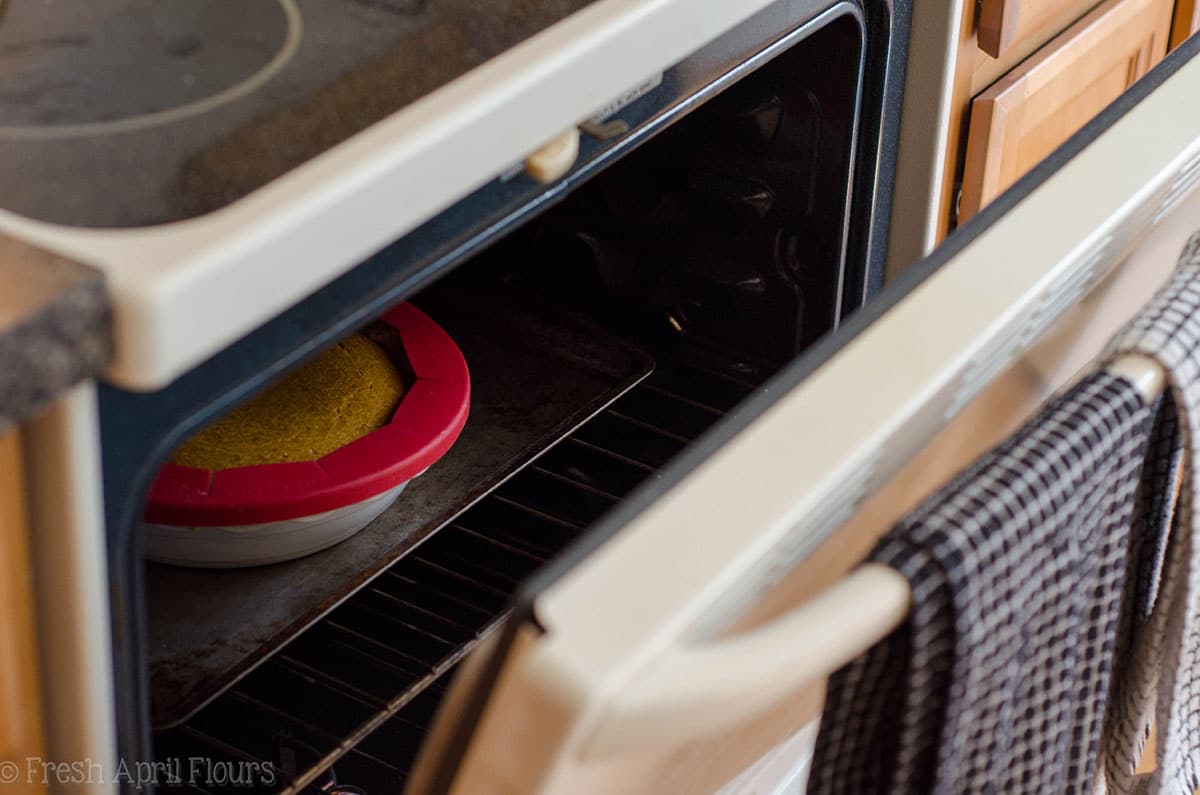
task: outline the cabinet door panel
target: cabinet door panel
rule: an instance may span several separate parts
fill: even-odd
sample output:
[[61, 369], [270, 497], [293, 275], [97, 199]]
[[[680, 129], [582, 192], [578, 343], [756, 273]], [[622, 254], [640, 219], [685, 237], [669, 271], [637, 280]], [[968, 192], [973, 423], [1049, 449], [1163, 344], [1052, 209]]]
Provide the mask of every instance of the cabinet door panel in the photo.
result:
[[1022, 40], [1035, 34], [1049, 24], [1072, 4], [1070, 0], [981, 0], [978, 11], [978, 47], [993, 58], [999, 58]]
[[1171, 0], [1108, 0], [975, 98], [972, 104], [959, 221], [963, 221], [1002, 192], [1116, 98], [1161, 59], [1165, 53], [1173, 9]]
[[1170, 46], [1172, 49], [1177, 46], [1190, 36], [1200, 30], [1200, 3], [1195, 0], [1177, 0], [1172, 29]]
[[[42, 722], [32, 598], [32, 577], [18, 438], [16, 431], [0, 432], [0, 583], [0, 762], [43, 756]], [[17, 786], [29, 786], [21, 792], [44, 792], [39, 782], [28, 781]]]

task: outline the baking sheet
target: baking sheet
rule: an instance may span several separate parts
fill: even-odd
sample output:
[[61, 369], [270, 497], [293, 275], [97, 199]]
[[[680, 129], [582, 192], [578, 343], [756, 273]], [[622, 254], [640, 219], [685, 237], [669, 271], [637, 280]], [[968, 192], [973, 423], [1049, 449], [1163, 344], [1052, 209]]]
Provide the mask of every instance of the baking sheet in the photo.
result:
[[434, 289], [413, 302], [444, 327], [459, 344], [473, 377], [471, 415], [460, 439], [447, 455], [411, 484], [399, 500], [359, 534], [330, 549], [307, 558], [271, 566], [236, 570], [196, 570], [147, 563], [146, 579], [150, 645], [149, 654], [153, 723], [160, 728], [181, 722], [292, 638], [542, 451], [624, 393], [654, 369], [649, 355], [569, 311], [501, 292], [471, 293]]

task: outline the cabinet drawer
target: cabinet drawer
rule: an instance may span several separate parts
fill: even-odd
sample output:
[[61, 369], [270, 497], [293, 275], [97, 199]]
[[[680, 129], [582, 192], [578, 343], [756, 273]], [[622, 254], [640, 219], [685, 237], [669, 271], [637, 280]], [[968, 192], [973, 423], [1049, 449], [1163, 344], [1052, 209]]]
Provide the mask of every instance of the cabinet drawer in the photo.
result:
[[994, 58], [999, 58], [1023, 40], [1032, 36], [1053, 24], [1076, 5], [1072, 0], [983, 0], [978, 7], [978, 21], [977, 40], [979, 49]]
[[972, 101], [959, 221], [963, 221], [1002, 192], [1116, 98], [1164, 56], [1174, 7], [1171, 0], [1108, 0], [979, 95]]

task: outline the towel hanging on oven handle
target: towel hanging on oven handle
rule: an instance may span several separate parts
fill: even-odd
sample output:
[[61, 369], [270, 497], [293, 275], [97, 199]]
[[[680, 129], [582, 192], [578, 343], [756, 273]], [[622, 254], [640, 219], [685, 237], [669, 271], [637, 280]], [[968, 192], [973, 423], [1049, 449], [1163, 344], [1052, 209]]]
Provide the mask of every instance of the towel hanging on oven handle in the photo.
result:
[[[806, 685], [841, 668], [897, 628], [908, 615], [912, 597], [908, 580], [896, 570], [879, 563], [864, 563], [834, 585], [767, 624], [729, 637], [692, 646], [676, 646], [648, 671], [614, 695], [602, 718], [593, 726], [583, 756], [599, 758], [657, 747], [669, 747], [726, 731], [762, 713]], [[1165, 375], [1159, 363], [1143, 355], [1127, 355], [1111, 363], [1106, 370], [1133, 383], [1148, 406], [1154, 403], [1164, 387]]]

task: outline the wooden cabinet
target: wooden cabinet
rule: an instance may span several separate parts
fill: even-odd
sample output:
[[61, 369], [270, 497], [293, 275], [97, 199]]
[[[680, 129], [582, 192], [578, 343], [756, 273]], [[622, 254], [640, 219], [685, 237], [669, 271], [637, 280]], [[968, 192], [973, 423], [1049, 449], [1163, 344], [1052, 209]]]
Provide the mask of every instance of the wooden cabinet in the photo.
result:
[[1183, 40], [1200, 31], [1200, 3], [1196, 0], [1178, 0], [1175, 10], [1171, 36], [1171, 48], [1178, 46]]
[[1159, 61], [1165, 53], [1173, 15], [1173, 0], [1108, 0], [976, 97], [971, 106], [959, 217], [960, 223], [988, 203], [1077, 131]]
[[979, 49], [993, 58], [999, 58], [1021, 42], [1035, 36], [1073, 6], [1072, 0], [982, 0], [978, 6], [978, 21], [977, 40]]
[[1174, 47], [1200, 29], [1200, 0], [1015, 0], [957, 0], [946, 16], [951, 25], [939, 25], [942, 11], [919, 5], [914, 8], [914, 31], [931, 30], [930, 35], [920, 41], [921, 52], [947, 53], [923, 107], [938, 125], [935, 137], [908, 144], [910, 149], [927, 146], [933, 167], [911, 177], [910, 193], [932, 197], [927, 208], [910, 214], [921, 227], [911, 234], [922, 237], [922, 252], [935, 245], [1090, 120]]
[[[0, 762], [43, 756], [43, 731], [37, 662], [33, 599], [32, 575], [19, 439], [18, 434], [12, 430], [0, 433]], [[44, 789], [35, 782], [21, 781], [18, 786], [21, 792], [40, 792]]]

